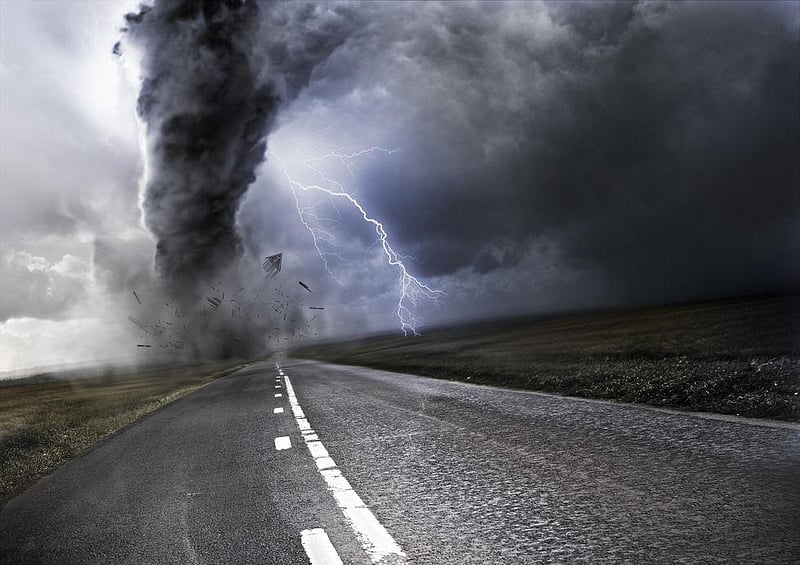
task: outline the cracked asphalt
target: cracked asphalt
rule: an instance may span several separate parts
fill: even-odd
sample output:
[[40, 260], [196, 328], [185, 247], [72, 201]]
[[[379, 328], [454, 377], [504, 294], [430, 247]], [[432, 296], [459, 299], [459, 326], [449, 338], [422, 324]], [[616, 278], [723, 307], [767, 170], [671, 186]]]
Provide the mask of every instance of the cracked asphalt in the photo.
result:
[[[800, 554], [800, 425], [718, 418], [465, 384], [284, 358], [280, 365], [291, 379], [300, 407], [346, 479], [414, 563], [448, 564], [585, 563], [798, 563]], [[300, 543], [301, 529], [324, 527], [344, 563], [368, 563], [365, 553], [317, 470], [289, 410], [286, 397], [274, 398], [275, 364], [268, 361], [217, 381], [132, 425], [67, 464], [6, 505], [0, 515], [0, 562], [18, 563], [309, 563]], [[293, 448], [276, 452], [273, 441], [277, 436], [290, 436]], [[285, 414], [272, 414], [277, 406], [286, 406]]]

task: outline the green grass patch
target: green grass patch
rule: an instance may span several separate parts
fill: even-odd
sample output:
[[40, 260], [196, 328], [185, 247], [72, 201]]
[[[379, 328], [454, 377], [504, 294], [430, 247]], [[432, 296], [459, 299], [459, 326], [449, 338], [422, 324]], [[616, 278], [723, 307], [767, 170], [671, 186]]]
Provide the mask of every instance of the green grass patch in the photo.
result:
[[293, 356], [476, 383], [685, 409], [800, 422], [800, 295], [779, 296], [726, 300], [638, 309], [477, 323], [432, 329], [415, 338], [387, 335], [295, 349]]
[[127, 374], [113, 374], [64, 380], [48, 379], [25, 379], [0, 384], [0, 505], [4, 504], [40, 478], [53, 471], [57, 466], [103, 438], [164, 405], [240, 368], [242, 363], [220, 362], [166, 367]]

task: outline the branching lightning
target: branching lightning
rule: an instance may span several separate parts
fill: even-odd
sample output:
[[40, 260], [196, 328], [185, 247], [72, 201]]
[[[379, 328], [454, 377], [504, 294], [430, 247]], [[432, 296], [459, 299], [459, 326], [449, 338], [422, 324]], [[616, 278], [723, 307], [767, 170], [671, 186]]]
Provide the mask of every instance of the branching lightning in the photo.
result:
[[319, 225], [321, 219], [313, 209], [302, 206], [298, 192], [319, 192], [337, 200], [346, 202], [356, 210], [364, 221], [373, 227], [389, 266], [397, 268], [400, 273], [399, 285], [400, 293], [395, 312], [404, 335], [419, 335], [416, 329], [418, 321], [416, 313], [424, 299], [437, 302], [445, 295], [444, 291], [432, 288], [410, 273], [404, 262], [406, 258], [398, 254], [392, 246], [385, 228], [381, 222], [369, 214], [353, 194], [340, 182], [332, 178], [323, 171], [324, 164], [329, 161], [337, 161], [346, 168], [351, 177], [355, 177], [354, 164], [357, 159], [375, 153], [391, 154], [397, 151], [375, 146], [350, 153], [332, 151], [310, 158], [293, 160], [292, 163], [313, 173], [318, 178], [318, 183], [308, 184], [299, 181], [292, 175], [288, 161], [272, 151], [267, 152], [268, 156], [278, 163], [292, 192], [300, 221], [310, 233], [315, 247], [329, 275], [340, 284], [342, 283], [331, 270], [328, 258], [336, 255], [322, 248], [335, 242], [335, 235]]

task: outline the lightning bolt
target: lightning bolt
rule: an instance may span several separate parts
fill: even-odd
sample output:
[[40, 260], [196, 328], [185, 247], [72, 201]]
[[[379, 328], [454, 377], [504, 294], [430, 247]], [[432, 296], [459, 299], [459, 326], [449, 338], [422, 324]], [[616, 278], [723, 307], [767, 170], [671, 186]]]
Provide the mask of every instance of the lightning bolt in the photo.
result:
[[314, 184], [306, 184], [297, 180], [291, 173], [288, 161], [273, 151], [266, 152], [279, 166], [292, 192], [300, 221], [310, 233], [315, 247], [322, 260], [326, 270], [332, 278], [340, 284], [341, 282], [330, 269], [328, 258], [336, 255], [322, 249], [328, 244], [333, 244], [336, 236], [318, 225], [324, 220], [312, 210], [302, 205], [298, 196], [299, 192], [316, 192], [327, 195], [336, 201], [343, 201], [357, 211], [365, 222], [373, 227], [389, 266], [396, 268], [400, 274], [399, 284], [400, 292], [395, 312], [404, 335], [419, 335], [416, 329], [419, 320], [416, 314], [420, 307], [422, 301], [427, 300], [437, 303], [445, 295], [444, 291], [432, 288], [410, 273], [404, 262], [405, 257], [398, 254], [391, 245], [386, 229], [380, 221], [369, 214], [362, 205], [343, 184], [322, 171], [326, 162], [335, 160], [345, 167], [351, 177], [355, 177], [355, 164], [358, 159], [375, 153], [390, 154], [397, 152], [397, 150], [374, 146], [350, 153], [331, 151], [315, 157], [293, 160], [294, 164], [306, 169], [315, 175], [319, 182]]

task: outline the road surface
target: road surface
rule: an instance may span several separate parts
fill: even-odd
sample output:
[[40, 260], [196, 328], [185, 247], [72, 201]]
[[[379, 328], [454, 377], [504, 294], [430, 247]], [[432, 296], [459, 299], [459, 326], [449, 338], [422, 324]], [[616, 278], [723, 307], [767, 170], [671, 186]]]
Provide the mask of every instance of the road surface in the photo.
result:
[[800, 425], [771, 423], [763, 425], [428, 379], [358, 368], [287, 359], [257, 364], [213, 383], [141, 420], [65, 465], [5, 506], [0, 515], [0, 562], [77, 564], [270, 563], [415, 563], [438, 564], [601, 563], [800, 563]]

